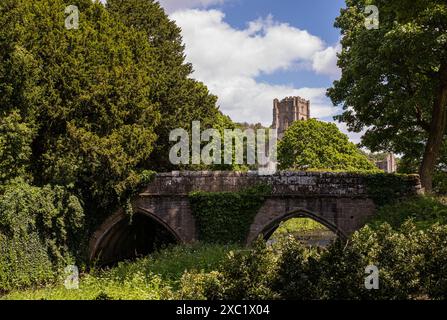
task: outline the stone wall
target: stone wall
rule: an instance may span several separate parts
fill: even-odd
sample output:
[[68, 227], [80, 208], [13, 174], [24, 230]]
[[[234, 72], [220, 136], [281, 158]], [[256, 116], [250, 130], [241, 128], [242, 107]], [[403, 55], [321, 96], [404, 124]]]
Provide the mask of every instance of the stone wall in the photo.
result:
[[[214, 192], [226, 192], [237, 191], [259, 183], [266, 184], [273, 186], [273, 195], [303, 197], [314, 196], [325, 197], [329, 196], [336, 197], [368, 197], [364, 175], [345, 173], [294, 172], [280, 172], [274, 175], [268, 176], [261, 176], [256, 172], [249, 172], [245, 173], [237, 172], [204, 171], [200, 172], [177, 172], [158, 174], [156, 178], [140, 195], [142, 197], [160, 195], [187, 195], [191, 192], [195, 191]], [[412, 186], [413, 193], [416, 194], [421, 191], [420, 180], [418, 176], [413, 175], [408, 183]]]
[[[282, 172], [270, 176], [261, 176], [254, 172], [243, 173], [235, 172], [175, 172], [158, 174], [152, 183], [146, 187], [132, 203], [134, 211], [145, 215], [157, 221], [173, 234], [180, 243], [191, 243], [197, 241], [197, 232], [194, 219], [189, 202], [188, 196], [192, 191], [215, 192], [234, 192], [259, 184], [267, 184], [272, 186], [272, 194], [268, 197], [256, 216], [251, 226], [247, 241], [248, 245], [259, 236], [267, 238], [278, 227], [281, 222], [294, 217], [309, 217], [321, 223], [342, 237], [346, 237], [363, 226], [366, 222], [376, 211], [376, 206], [368, 194], [365, 176], [356, 174], [340, 173]], [[90, 258], [93, 260], [101, 250], [107, 250], [108, 243], [120, 222], [126, 218], [124, 211], [118, 209], [98, 230], [93, 236], [90, 243]], [[409, 184], [408, 195], [415, 195], [422, 192], [419, 176], [411, 176], [404, 182]], [[120, 245], [114, 242], [113, 246]]]

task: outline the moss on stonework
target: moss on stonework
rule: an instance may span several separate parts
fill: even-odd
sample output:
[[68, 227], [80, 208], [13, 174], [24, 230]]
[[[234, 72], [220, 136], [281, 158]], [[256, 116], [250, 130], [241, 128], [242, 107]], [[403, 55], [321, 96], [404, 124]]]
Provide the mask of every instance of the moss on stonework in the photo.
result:
[[369, 195], [378, 207], [391, 204], [400, 199], [409, 197], [417, 194], [415, 189], [416, 185], [415, 180], [419, 178], [415, 175], [394, 174], [384, 173], [378, 173], [376, 174], [366, 174], [364, 177], [364, 182], [366, 186], [368, 195]]

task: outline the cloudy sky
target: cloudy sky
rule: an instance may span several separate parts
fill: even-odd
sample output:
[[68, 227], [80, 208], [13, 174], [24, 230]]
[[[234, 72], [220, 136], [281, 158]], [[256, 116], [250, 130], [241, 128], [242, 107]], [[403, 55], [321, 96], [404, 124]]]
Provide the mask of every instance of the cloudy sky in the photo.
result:
[[[344, 0], [160, 0], [161, 4], [182, 29], [183, 38], [186, 46], [187, 60], [193, 64], [195, 70], [193, 77], [205, 83], [213, 93], [218, 96], [221, 110], [235, 121], [255, 123], [260, 122], [267, 126], [272, 124], [272, 102], [274, 98], [298, 95], [311, 101], [311, 116], [327, 121], [333, 121], [332, 117], [340, 112], [325, 95], [326, 89], [341, 75], [336, 63], [336, 53], [340, 50], [339, 43], [340, 32], [332, 26], [344, 4]], [[359, 135], [348, 134], [354, 142], [359, 142]]]

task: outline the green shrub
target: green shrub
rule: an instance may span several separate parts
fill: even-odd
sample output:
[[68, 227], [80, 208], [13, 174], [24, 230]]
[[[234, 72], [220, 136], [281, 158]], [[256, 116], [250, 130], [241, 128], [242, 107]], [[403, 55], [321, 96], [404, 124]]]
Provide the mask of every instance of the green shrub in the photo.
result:
[[[239, 249], [234, 246], [224, 246], [196, 244], [168, 248], [133, 262], [121, 262], [114, 268], [102, 270], [91, 270], [88, 275], [82, 275], [80, 279], [80, 290], [66, 290], [63, 284], [64, 279], [60, 278], [58, 286], [45, 288], [34, 291], [14, 292], [5, 297], [9, 299], [109, 299], [200, 299], [205, 293], [207, 297], [213, 297], [213, 286], [212, 281], [214, 270], [219, 269], [222, 262], [226, 257], [229, 251]], [[203, 286], [209, 283], [210, 289], [198, 290]], [[177, 291], [178, 287], [182, 288]]]
[[247, 300], [272, 299], [277, 297], [272, 288], [272, 282], [274, 278], [275, 261], [275, 257], [272, 250], [266, 246], [265, 241], [259, 240], [254, 244], [254, 248], [251, 250], [230, 251], [228, 255], [216, 272], [206, 274], [194, 272], [184, 274], [182, 278], [179, 297], [189, 299], [200, 299]]
[[447, 226], [443, 226], [435, 225], [425, 231], [420, 242], [423, 254], [423, 260], [421, 274], [421, 280], [426, 294], [433, 299], [440, 299], [444, 300], [447, 299]]
[[366, 186], [368, 195], [372, 198], [378, 207], [393, 203], [400, 199], [407, 197], [413, 193], [414, 183], [418, 177], [414, 175], [379, 173], [372, 174], [365, 174], [364, 179]]
[[248, 235], [249, 228], [256, 214], [263, 204], [265, 197], [271, 193], [271, 187], [263, 185], [261, 185], [238, 192], [221, 192], [217, 193], [197, 192], [191, 193], [189, 197], [192, 209], [192, 213], [195, 217], [200, 241], [207, 243], [218, 243], [222, 244], [235, 243], [244, 243]]
[[0, 233], [0, 293], [9, 291], [15, 289], [27, 287], [37, 284], [42, 284], [51, 281], [55, 278], [53, 265], [50, 259], [46, 248], [39, 237], [37, 233], [32, 233], [25, 237], [21, 238], [15, 238], [11, 239]]
[[291, 300], [299, 300], [318, 299], [318, 279], [315, 278], [317, 269], [316, 268], [319, 258], [319, 250], [305, 247], [302, 243], [298, 241], [293, 237], [289, 237], [279, 242], [277, 246], [281, 253], [278, 259], [277, 271], [274, 278], [272, 286], [273, 290], [279, 294], [282, 299]]
[[359, 170], [373, 170], [377, 169], [373, 163], [369, 161], [349, 139], [347, 135], [343, 134], [335, 124], [319, 121], [315, 119], [311, 119], [306, 121], [295, 121], [287, 130], [283, 138], [278, 145], [278, 155], [279, 167], [284, 170], [293, 169], [302, 170], [317, 169], [342, 170], [346, 171]]
[[359, 299], [360, 295], [367, 292], [364, 286], [364, 272], [365, 268], [368, 264], [363, 262], [362, 255], [355, 251], [350, 250], [343, 241], [336, 241], [328, 248], [321, 253], [320, 258], [313, 265], [313, 285], [315, 288], [314, 298], [325, 300], [335, 299], [339, 300], [354, 299]]
[[58, 270], [73, 262], [80, 253], [79, 245], [82, 239], [83, 217], [83, 209], [78, 199], [62, 187], [33, 187], [21, 181], [4, 187], [4, 193], [0, 195], [0, 256], [0, 290], [4, 291], [36, 284], [54, 279]]
[[395, 229], [399, 229], [407, 220], [412, 219], [415, 224], [420, 228], [427, 228], [436, 223], [447, 224], [447, 205], [438, 200], [437, 198], [424, 196], [420, 196], [407, 200], [381, 207], [369, 223], [372, 227], [377, 227], [384, 223], [388, 223]]
[[[409, 221], [396, 230], [386, 223], [374, 228], [367, 226], [355, 233], [348, 242], [338, 241], [325, 249], [305, 247], [293, 238], [285, 239], [269, 247], [261, 240], [257, 241], [252, 249], [227, 251], [229, 248], [218, 249], [220, 258], [206, 253], [213, 247], [206, 245], [204, 250], [194, 250], [190, 247], [169, 249], [134, 263], [124, 263], [113, 269], [94, 272], [81, 278], [80, 290], [66, 290], [62, 285], [55, 288], [7, 295], [8, 299], [26, 298], [31, 299], [147, 299], [227, 300], [280, 299], [305, 300], [395, 300], [418, 299], [447, 299], [447, 226], [436, 225], [424, 230], [419, 230], [416, 225]], [[379, 290], [369, 290], [365, 289], [366, 267], [374, 264], [379, 270]], [[197, 265], [193, 264], [193, 258], [197, 257]], [[0, 271], [0, 278], [6, 273]]]
[[[366, 258], [368, 263], [375, 265], [379, 268], [380, 282], [380, 289], [375, 292], [369, 292], [369, 298], [376, 299], [408, 299], [415, 298], [421, 295], [421, 291], [420, 272], [423, 261], [421, 252], [420, 239], [422, 233], [418, 231], [415, 225], [410, 222], [406, 222], [399, 230], [393, 230], [390, 225], [384, 224], [376, 230], [372, 230], [367, 227], [361, 230], [353, 240], [352, 250], [360, 252]], [[370, 241], [369, 248], [365, 246], [367, 239], [375, 238], [374, 244]], [[364, 251], [358, 250], [359, 246], [363, 247]]]
[[275, 257], [271, 248], [267, 247], [264, 241], [259, 239], [255, 242], [254, 246], [251, 250], [230, 252], [226, 261], [225, 260], [220, 269], [223, 279], [224, 288], [222, 296], [227, 300], [244, 300], [273, 299], [277, 296], [272, 289], [272, 282], [274, 277], [276, 265]]
[[124, 279], [130, 275], [136, 273], [141, 272], [147, 275], [154, 274], [160, 275], [164, 281], [168, 282], [175, 287], [185, 271], [209, 272], [218, 269], [221, 263], [229, 252], [238, 248], [235, 246], [226, 246], [203, 244], [196, 244], [194, 245], [185, 245], [170, 247], [133, 262], [122, 262], [108, 272], [113, 275], [115, 279]]
[[180, 289], [174, 294], [173, 298], [179, 300], [222, 300], [224, 296], [225, 288], [223, 283], [224, 281], [223, 275], [217, 271], [213, 271], [208, 273], [200, 272], [185, 272], [180, 281]]
[[443, 195], [447, 195], [447, 172], [445, 172], [439, 171], [435, 173], [433, 179], [433, 189], [436, 194]]

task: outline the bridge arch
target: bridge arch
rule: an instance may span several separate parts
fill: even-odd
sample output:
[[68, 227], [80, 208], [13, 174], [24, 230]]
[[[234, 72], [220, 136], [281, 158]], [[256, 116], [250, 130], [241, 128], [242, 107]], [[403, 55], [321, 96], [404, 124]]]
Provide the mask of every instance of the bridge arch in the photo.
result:
[[358, 199], [358, 205], [355, 205], [357, 200], [350, 199], [352, 202], [347, 210], [343, 200], [331, 197], [316, 197], [312, 198], [300, 197], [278, 197], [274, 196], [268, 198], [256, 215], [252, 223], [247, 239], [247, 244], [250, 245], [260, 236], [267, 240], [274, 233], [281, 223], [289, 220], [293, 218], [309, 218], [319, 223], [327, 228], [336, 235], [339, 239], [347, 239], [355, 225], [363, 226], [363, 220], [356, 218], [356, 212], [364, 212], [364, 200]]
[[280, 216], [274, 219], [270, 222], [265, 225], [254, 239], [257, 239], [260, 235], [265, 239], [263, 240], [268, 240], [279, 227], [282, 223], [294, 218], [308, 218], [313, 220], [319, 223], [327, 228], [335, 234], [339, 238], [344, 240], [347, 239], [347, 235], [334, 224], [320, 215], [314, 213], [306, 209], [300, 209], [294, 210]]
[[109, 265], [121, 261], [131, 259], [148, 254], [161, 244], [181, 243], [182, 241], [178, 233], [165, 221], [159, 216], [143, 208], [136, 208], [134, 213], [131, 218], [123, 209], [119, 210], [105, 221], [94, 234], [90, 241], [90, 253], [89, 258], [91, 262], [95, 262], [101, 265]]

